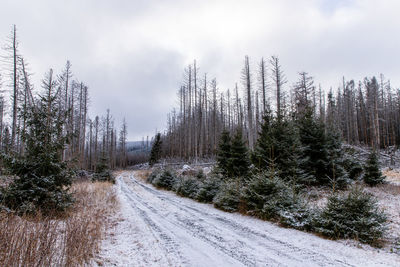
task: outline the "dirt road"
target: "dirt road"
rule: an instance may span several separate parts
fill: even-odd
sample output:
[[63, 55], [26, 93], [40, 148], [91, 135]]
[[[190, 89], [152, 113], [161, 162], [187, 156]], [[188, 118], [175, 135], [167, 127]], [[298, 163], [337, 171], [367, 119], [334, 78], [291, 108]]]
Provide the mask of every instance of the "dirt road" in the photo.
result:
[[103, 249], [100, 256], [100, 261], [107, 266], [260, 266], [400, 266], [400, 257], [392, 254], [351, 247], [335, 241], [326, 240], [310, 234], [290, 229], [281, 228], [271, 223], [238, 214], [230, 214], [217, 210], [210, 205], [198, 203], [192, 200], [179, 197], [170, 192], [157, 190], [153, 187], [136, 178], [134, 171], [122, 173], [117, 180], [117, 189], [121, 204], [121, 210], [119, 216], [119, 222], [114, 229], [110, 229], [112, 235], [103, 242]]

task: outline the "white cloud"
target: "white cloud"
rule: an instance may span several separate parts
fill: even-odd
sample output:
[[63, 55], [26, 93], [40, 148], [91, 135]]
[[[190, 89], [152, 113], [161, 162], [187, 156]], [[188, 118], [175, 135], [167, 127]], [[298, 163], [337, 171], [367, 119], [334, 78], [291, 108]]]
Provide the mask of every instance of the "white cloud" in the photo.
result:
[[222, 89], [232, 88], [239, 79], [244, 55], [250, 55], [254, 67], [262, 56], [278, 55], [290, 81], [289, 85], [294, 82], [298, 71], [307, 71], [325, 88], [338, 87], [344, 74], [347, 79], [361, 79], [365, 76], [378, 75], [382, 72], [396, 85], [400, 84], [398, 76], [400, 55], [397, 51], [400, 46], [398, 31], [400, 20], [397, 15], [400, 5], [400, 0], [346, 0], [335, 1], [327, 0], [276, 0], [264, 1], [260, 0], [246, 1], [242, 0], [166, 1], [157, 0], [83, 1], [74, 0], [62, 3], [57, 1], [16, 1], [6, 0], [2, 7], [0, 35], [6, 37], [12, 24], [16, 23], [19, 29], [22, 53], [30, 63], [35, 74], [36, 88], [44, 72], [50, 67], [60, 70], [68, 58], [72, 61], [73, 71], [77, 77], [87, 83], [91, 89], [92, 113], [98, 113], [109, 107], [120, 122], [124, 113], [130, 126], [130, 138], [135, 139], [146, 133], [152, 134], [155, 128], [161, 129], [165, 124], [166, 114], [175, 103], [175, 93], [179, 86], [182, 69], [196, 58], [202, 72], [206, 71], [211, 76], [216, 76]]

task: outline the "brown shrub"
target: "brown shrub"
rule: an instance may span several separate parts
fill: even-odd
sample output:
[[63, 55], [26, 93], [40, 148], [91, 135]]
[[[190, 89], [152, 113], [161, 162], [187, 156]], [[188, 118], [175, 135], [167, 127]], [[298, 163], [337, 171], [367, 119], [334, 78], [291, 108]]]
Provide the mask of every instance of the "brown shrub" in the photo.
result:
[[68, 213], [56, 218], [42, 217], [39, 213], [33, 217], [20, 217], [13, 214], [4, 212], [0, 213], [0, 266], [80, 266], [88, 262], [98, 251], [101, 240], [108, 222], [107, 218], [114, 212], [117, 205], [116, 195], [110, 183], [100, 183], [80, 182], [73, 185], [71, 189], [76, 200], [74, 207]]

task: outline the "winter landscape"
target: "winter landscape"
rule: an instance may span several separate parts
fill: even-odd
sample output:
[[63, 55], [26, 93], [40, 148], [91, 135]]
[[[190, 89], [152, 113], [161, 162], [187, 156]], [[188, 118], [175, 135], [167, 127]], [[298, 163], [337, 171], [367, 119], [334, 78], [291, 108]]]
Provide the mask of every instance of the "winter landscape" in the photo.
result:
[[2, 3], [0, 67], [0, 266], [400, 266], [400, 117], [399, 38], [396, 33], [400, 24], [396, 11], [400, 8], [398, 1], [347, 0], [253, 1], [158, 1], [71, 1], [67, 3], [42, 0], [38, 1], [6, 1]]

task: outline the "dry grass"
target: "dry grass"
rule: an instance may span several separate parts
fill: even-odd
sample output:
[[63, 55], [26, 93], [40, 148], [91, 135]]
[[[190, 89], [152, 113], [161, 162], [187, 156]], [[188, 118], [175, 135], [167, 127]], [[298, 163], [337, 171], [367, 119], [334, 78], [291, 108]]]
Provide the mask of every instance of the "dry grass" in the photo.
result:
[[[372, 191], [382, 192], [382, 193], [395, 196], [398, 197], [400, 197], [400, 185], [398, 185], [390, 183], [384, 183], [371, 188]], [[379, 198], [380, 198], [379, 194], [378, 197]]]
[[108, 222], [108, 217], [116, 211], [117, 203], [115, 191], [110, 183], [100, 183], [80, 182], [74, 184], [71, 189], [74, 194], [76, 201], [74, 208], [61, 218], [56, 219], [42, 217], [40, 214], [33, 217], [21, 217], [8, 213], [0, 213], [0, 266], [81, 266], [88, 262], [97, 253]]
[[116, 170], [112, 172], [112, 173], [114, 177], [118, 177], [119, 176], [125, 172], [125, 170]]
[[400, 172], [397, 168], [397, 170], [393, 170], [387, 169], [383, 171], [383, 175], [386, 176], [386, 180], [391, 183], [396, 185], [400, 186]]
[[144, 181], [146, 181], [149, 175], [151, 174], [152, 170], [148, 169], [149, 170], [136, 170], [135, 173], [135, 177], [136, 177]]

